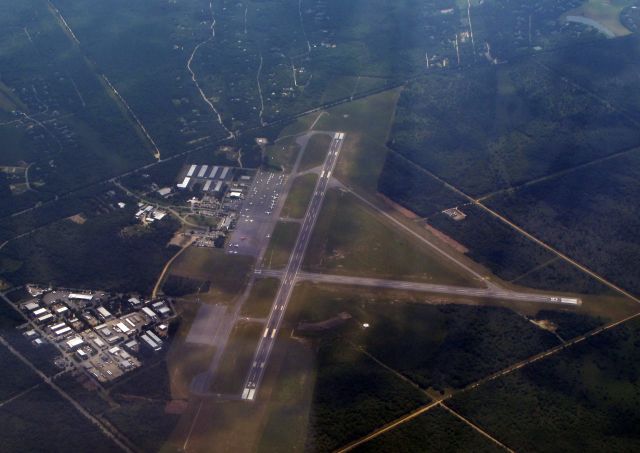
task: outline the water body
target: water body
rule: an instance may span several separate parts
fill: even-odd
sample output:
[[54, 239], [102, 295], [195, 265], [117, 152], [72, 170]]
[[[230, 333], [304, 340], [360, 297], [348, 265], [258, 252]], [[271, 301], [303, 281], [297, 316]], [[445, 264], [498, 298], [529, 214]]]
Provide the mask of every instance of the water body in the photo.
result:
[[574, 16], [566, 16], [566, 21], [568, 22], [577, 23], [589, 26], [595, 28], [609, 38], [615, 37], [615, 33], [600, 23], [590, 18], [582, 16]]

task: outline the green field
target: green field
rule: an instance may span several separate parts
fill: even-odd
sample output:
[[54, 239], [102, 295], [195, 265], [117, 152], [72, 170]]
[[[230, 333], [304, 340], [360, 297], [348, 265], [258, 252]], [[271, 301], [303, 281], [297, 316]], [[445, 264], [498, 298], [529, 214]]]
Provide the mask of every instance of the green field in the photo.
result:
[[294, 181], [286, 199], [285, 204], [281, 213], [282, 217], [286, 217], [298, 219], [302, 218], [306, 212], [310, 200], [318, 179], [318, 175], [314, 174], [307, 174], [302, 176], [298, 176]]
[[227, 303], [232, 301], [234, 297], [240, 293], [246, 283], [253, 264], [253, 258], [246, 256], [233, 256], [225, 253], [220, 249], [197, 247], [192, 246], [182, 254], [172, 263], [169, 275], [194, 279], [204, 282], [210, 282], [209, 290], [205, 293], [200, 293], [190, 297], [196, 297], [205, 302], [220, 302]]
[[288, 263], [291, 253], [296, 241], [300, 227], [299, 223], [289, 222], [278, 222], [274, 229], [267, 249], [265, 253], [263, 262], [266, 267], [274, 269], [283, 268]]
[[[279, 364], [276, 357], [277, 375], [273, 381], [264, 427], [259, 442], [258, 453], [279, 453], [284, 448], [293, 452], [303, 452], [305, 446], [316, 375], [315, 362], [315, 354], [311, 344], [288, 338], [281, 338], [278, 345], [283, 352], [283, 358]], [[264, 382], [269, 385], [269, 381]]]
[[356, 187], [372, 194], [377, 192], [377, 184], [388, 150], [386, 143], [393, 118], [396, 103], [400, 94], [401, 89], [394, 89], [370, 96], [327, 110], [326, 114], [321, 117], [314, 128], [318, 130], [333, 130], [346, 132], [346, 136], [336, 168], [334, 176], [344, 183]]
[[240, 394], [245, 382], [258, 342], [260, 336], [264, 330], [264, 325], [257, 323], [252, 323], [240, 321], [235, 325], [227, 344], [215, 378], [212, 384], [212, 391], [221, 393], [236, 394]]
[[310, 241], [303, 267], [308, 271], [335, 273], [345, 275], [374, 276], [382, 278], [434, 282], [465, 286], [478, 286], [477, 282], [465, 276], [463, 271], [450, 262], [439, 256], [415, 239], [409, 237], [389, 224], [373, 211], [351, 195], [337, 190], [330, 190], [327, 195]]
[[255, 283], [247, 300], [244, 304], [241, 311], [242, 315], [250, 317], [263, 318], [269, 315], [278, 287], [280, 283], [279, 279], [271, 278], [266, 279], [258, 279]]
[[332, 138], [333, 137], [329, 134], [318, 133], [311, 136], [306, 146], [298, 168], [300, 172], [308, 170], [322, 165], [327, 155]]

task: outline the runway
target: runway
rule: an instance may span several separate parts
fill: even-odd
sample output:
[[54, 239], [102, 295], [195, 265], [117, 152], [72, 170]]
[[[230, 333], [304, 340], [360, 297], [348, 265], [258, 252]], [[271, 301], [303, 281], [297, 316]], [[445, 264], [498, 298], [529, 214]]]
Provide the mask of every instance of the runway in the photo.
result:
[[[473, 297], [523, 301], [529, 302], [571, 305], [577, 305], [581, 303], [580, 299], [554, 295], [513, 291], [492, 286], [488, 288], [474, 288], [406, 281], [380, 279], [326, 274], [299, 272], [296, 277], [297, 282], [303, 280], [322, 283], [362, 286], [432, 293]], [[275, 277], [279, 278], [283, 275], [283, 271], [273, 270], [261, 270], [260, 275], [264, 277]]]
[[249, 400], [254, 400], [261, 381], [279, 329], [296, 281], [297, 275], [300, 269], [308, 243], [328, 188], [332, 173], [335, 167], [346, 134], [336, 131], [330, 144], [329, 151], [322, 166], [320, 175], [301, 225], [300, 231], [288, 263], [281, 275], [281, 282], [267, 321], [265, 330], [259, 341], [242, 393], [242, 399]]

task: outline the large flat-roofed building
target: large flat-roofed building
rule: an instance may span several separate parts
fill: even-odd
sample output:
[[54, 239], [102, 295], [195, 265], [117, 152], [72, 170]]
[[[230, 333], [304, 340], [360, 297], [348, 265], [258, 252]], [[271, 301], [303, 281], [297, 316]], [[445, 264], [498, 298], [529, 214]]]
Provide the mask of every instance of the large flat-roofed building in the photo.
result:
[[46, 324], [54, 321], [54, 317], [51, 313], [47, 313], [37, 318], [36, 321], [41, 324]]
[[69, 350], [73, 350], [79, 347], [84, 344], [84, 340], [80, 336], [76, 336], [65, 343], [67, 347]]
[[198, 178], [204, 178], [205, 175], [208, 168], [208, 165], [203, 165], [200, 169], [198, 173]]
[[154, 311], [147, 307], [143, 307], [142, 310], [142, 312], [146, 315], [152, 320], [156, 320], [158, 316], [157, 315]]
[[182, 182], [177, 184], [177, 187], [182, 189], [187, 188], [190, 182], [191, 178], [188, 176], [184, 178]]
[[99, 316], [104, 320], [110, 319], [112, 316], [112, 315], [108, 310], [103, 307], [98, 307], [96, 310]]
[[71, 300], [79, 300], [90, 301], [95, 297], [91, 294], [71, 293], [67, 297]]
[[147, 334], [144, 334], [139, 337], [142, 341], [142, 343], [154, 351], [158, 352], [161, 348], [160, 345], [151, 339]]

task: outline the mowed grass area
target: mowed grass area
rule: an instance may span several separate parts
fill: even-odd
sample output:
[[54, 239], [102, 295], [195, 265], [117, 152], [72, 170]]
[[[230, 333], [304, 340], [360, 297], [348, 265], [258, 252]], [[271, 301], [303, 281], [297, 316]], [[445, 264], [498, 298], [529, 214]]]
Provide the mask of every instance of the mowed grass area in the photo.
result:
[[310, 200], [318, 179], [318, 175], [314, 174], [307, 174], [297, 177], [294, 181], [286, 199], [282, 212], [282, 217], [286, 217], [298, 219], [302, 218], [306, 212]]
[[260, 336], [264, 330], [264, 326], [260, 323], [255, 323], [239, 321], [234, 327], [225, 349], [216, 377], [212, 384], [212, 391], [221, 393], [240, 394], [245, 382], [258, 341]]
[[280, 281], [275, 278], [257, 279], [252, 289], [249, 297], [242, 307], [241, 314], [248, 317], [253, 317], [260, 318], [268, 316], [269, 313], [277, 292]]
[[588, 0], [588, 1], [564, 14], [563, 17], [570, 16], [582, 16], [593, 20], [604, 26], [618, 37], [627, 35], [631, 33], [620, 21], [620, 13], [626, 7], [635, 3], [631, 0]]
[[300, 224], [293, 222], [278, 222], [274, 228], [270, 242], [264, 256], [263, 265], [268, 268], [275, 269], [283, 268], [287, 263], [299, 232]]
[[269, 370], [272, 374], [267, 374], [262, 389], [267, 385], [272, 386], [268, 390], [270, 398], [264, 426], [259, 443], [258, 452], [263, 453], [279, 453], [284, 449], [288, 451], [297, 452], [304, 451], [305, 444], [316, 376], [316, 356], [312, 343], [290, 338], [281, 337], [276, 345], [275, 353]]
[[217, 302], [228, 303], [243, 289], [253, 265], [253, 257], [237, 255], [228, 255], [221, 249], [198, 247], [191, 246], [175, 260], [170, 269], [168, 275], [188, 278], [210, 283], [209, 291], [189, 297], [196, 297], [205, 302]]
[[395, 108], [401, 89], [394, 89], [357, 100], [328, 110], [319, 120], [314, 129], [319, 130], [332, 130], [346, 132], [346, 136], [336, 168], [334, 176], [342, 182], [373, 194], [377, 192], [377, 182], [383, 167], [388, 150], [386, 143], [394, 116]]
[[517, 451], [555, 452], [560, 451], [638, 451], [640, 447], [638, 403], [640, 405], [640, 351], [637, 346], [640, 339], [640, 324], [636, 320], [589, 339], [553, 356], [530, 365], [506, 376], [487, 383], [475, 390], [454, 397], [450, 405], [473, 422], [478, 424]]
[[304, 150], [299, 166], [298, 170], [302, 172], [322, 165], [327, 155], [332, 139], [332, 135], [322, 133], [318, 133], [311, 136]]
[[328, 192], [309, 244], [303, 267], [309, 271], [405, 280], [412, 280], [464, 286], [478, 286], [479, 282], [465, 275], [463, 271], [443, 257], [439, 256], [425, 245], [399, 231], [371, 209], [356, 199], [353, 195], [334, 189]]
[[378, 291], [364, 292], [357, 288], [344, 287], [340, 288], [304, 283], [296, 288], [288, 312], [292, 327], [297, 327], [296, 335], [306, 335], [299, 323], [317, 323], [335, 318], [343, 312], [352, 316], [350, 320], [312, 334], [324, 336], [338, 335], [346, 341], [364, 350], [433, 394], [438, 395], [453, 388], [461, 388], [519, 361], [559, 344], [559, 338], [528, 320], [541, 319], [551, 320], [564, 331], [577, 331], [600, 324], [599, 320], [570, 312], [558, 315], [554, 312], [543, 312], [526, 317], [509, 308], [478, 305], [451, 304], [441, 301], [434, 303], [420, 303], [420, 299], [386, 294]]
[[503, 449], [476, 431], [467, 424], [441, 407], [436, 407], [410, 421], [409, 421], [354, 449], [358, 453], [370, 453], [386, 451], [400, 451], [407, 453], [432, 452], [462, 452], [466, 451], [473, 452], [503, 452]]

